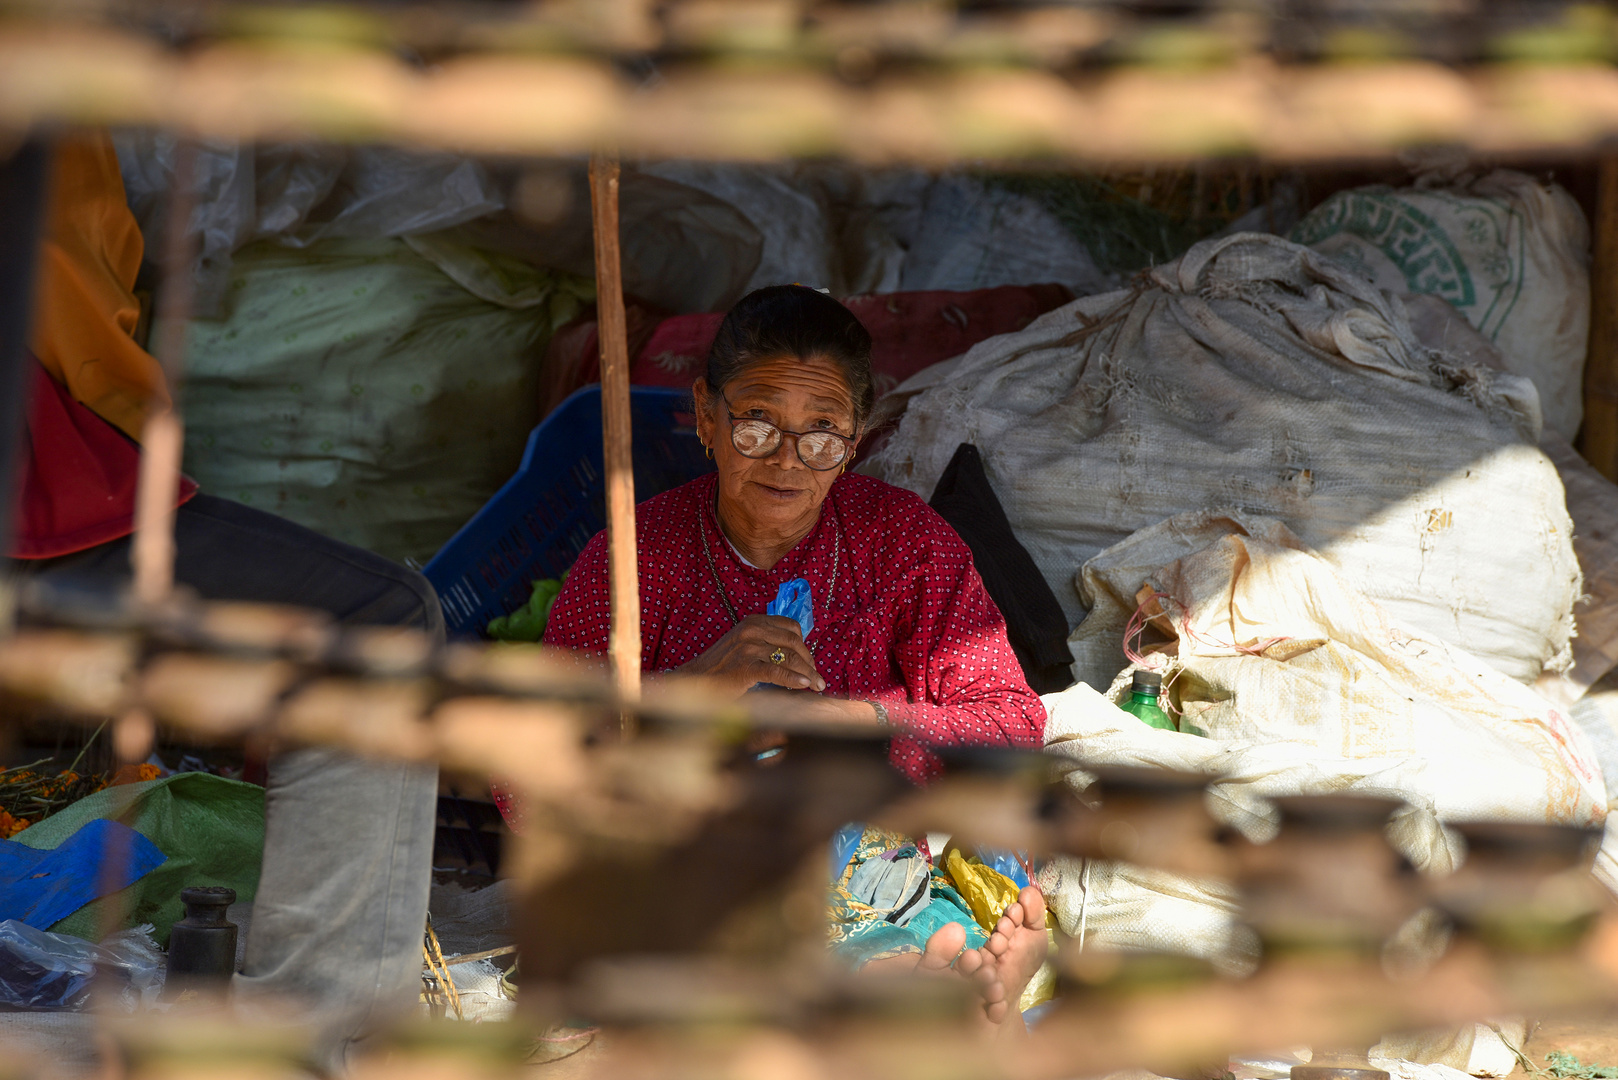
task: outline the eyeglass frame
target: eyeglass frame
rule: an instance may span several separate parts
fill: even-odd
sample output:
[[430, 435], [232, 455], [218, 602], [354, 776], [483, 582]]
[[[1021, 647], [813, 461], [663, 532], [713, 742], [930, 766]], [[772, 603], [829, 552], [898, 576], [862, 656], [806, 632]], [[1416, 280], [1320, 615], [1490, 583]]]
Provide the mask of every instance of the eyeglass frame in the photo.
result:
[[[792, 437], [794, 453], [805, 467], [815, 472], [827, 472], [845, 465], [857, 454], [858, 436], [845, 436], [839, 432], [822, 429], [802, 432], [792, 431], [767, 420], [755, 417], [737, 417], [733, 412], [728, 398], [720, 391], [719, 396], [726, 408], [727, 417], [731, 426], [732, 444], [738, 453], [750, 460], [763, 460], [777, 453], [787, 436]], [[799, 440], [806, 435], [829, 435], [839, 440], [845, 445], [845, 453], [837, 462], [824, 468], [813, 466], [803, 457]], [[735, 437], [736, 425], [743, 422], [764, 424], [779, 433], [783, 440], [763, 454], [756, 456], [747, 454], [736, 444]]]

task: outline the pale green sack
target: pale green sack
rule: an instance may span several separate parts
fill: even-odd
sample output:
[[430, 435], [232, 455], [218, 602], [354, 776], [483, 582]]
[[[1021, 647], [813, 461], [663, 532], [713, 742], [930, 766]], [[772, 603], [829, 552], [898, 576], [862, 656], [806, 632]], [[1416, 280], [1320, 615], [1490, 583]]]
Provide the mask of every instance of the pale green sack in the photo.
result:
[[589, 280], [477, 252], [444, 237], [326, 241], [298, 250], [263, 241], [236, 253], [225, 320], [193, 322], [189, 330], [184, 400], [187, 434], [184, 468], [206, 491], [275, 513], [330, 536], [398, 560], [426, 561], [512, 475], [539, 412], [536, 380], [550, 336], [594, 294]]

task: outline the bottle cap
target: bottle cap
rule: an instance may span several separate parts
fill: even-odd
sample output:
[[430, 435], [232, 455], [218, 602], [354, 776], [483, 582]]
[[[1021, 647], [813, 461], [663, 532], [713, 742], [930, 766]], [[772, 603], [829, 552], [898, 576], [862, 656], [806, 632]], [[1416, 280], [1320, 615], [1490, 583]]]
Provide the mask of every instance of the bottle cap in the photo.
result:
[[1162, 677], [1160, 673], [1144, 670], [1138, 670], [1133, 673], [1132, 691], [1148, 691], [1154, 693], [1160, 693], [1162, 682]]

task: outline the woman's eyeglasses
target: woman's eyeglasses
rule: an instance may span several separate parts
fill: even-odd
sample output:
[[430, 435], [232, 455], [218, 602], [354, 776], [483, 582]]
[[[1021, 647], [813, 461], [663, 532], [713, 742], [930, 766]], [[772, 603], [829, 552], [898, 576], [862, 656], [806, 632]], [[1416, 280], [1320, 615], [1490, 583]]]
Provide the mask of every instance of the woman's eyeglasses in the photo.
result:
[[730, 409], [730, 402], [722, 397], [725, 402], [730, 423], [733, 447], [745, 457], [759, 459], [773, 455], [781, 445], [784, 437], [790, 436], [794, 441], [797, 455], [805, 466], [816, 471], [827, 471], [837, 468], [852, 456], [855, 446], [853, 438], [829, 431], [794, 432], [783, 429], [768, 421], [756, 418], [738, 418]]

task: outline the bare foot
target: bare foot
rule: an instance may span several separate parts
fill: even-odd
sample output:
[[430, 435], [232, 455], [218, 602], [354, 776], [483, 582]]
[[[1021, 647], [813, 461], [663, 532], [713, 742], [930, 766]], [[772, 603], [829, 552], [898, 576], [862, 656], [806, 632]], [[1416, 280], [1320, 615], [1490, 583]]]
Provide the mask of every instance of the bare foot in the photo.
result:
[[991, 1021], [1000, 1025], [1015, 1011], [1026, 986], [1045, 961], [1049, 942], [1045, 926], [1046, 909], [1042, 894], [1037, 887], [1031, 885], [1022, 889], [1017, 900], [1006, 908], [982, 950], [997, 970], [1005, 994], [1005, 1004], [998, 1008], [987, 1006], [986, 1011]]
[[937, 930], [927, 941], [924, 952], [918, 957], [912, 954], [872, 961], [865, 966], [866, 971], [910, 971], [921, 975], [936, 976], [957, 975], [968, 980], [981, 1001], [981, 1012], [987, 1028], [999, 1022], [991, 1018], [997, 1013], [1003, 1019], [1007, 1010], [1007, 992], [1002, 984], [1000, 971], [990, 955], [981, 949], [965, 949], [966, 931], [959, 923], [949, 923]]
[[981, 949], [965, 949], [966, 932], [959, 923], [950, 923], [936, 931], [929, 939], [916, 971], [923, 973], [940, 973], [953, 967], [955, 973], [969, 980], [980, 998], [984, 1017], [994, 1024], [993, 1010], [1005, 1011], [1006, 993], [1000, 974], [991, 957]]

